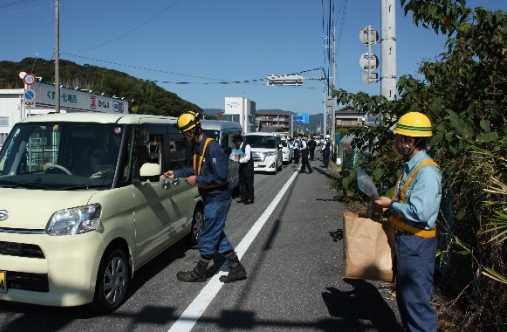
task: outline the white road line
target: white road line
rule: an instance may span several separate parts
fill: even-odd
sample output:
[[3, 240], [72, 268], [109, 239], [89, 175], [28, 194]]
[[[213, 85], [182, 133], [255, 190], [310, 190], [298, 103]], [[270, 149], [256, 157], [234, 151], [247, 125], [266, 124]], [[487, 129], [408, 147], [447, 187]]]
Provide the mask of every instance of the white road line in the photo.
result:
[[[226, 273], [222, 271], [213, 276], [210, 280], [188, 307], [185, 310], [178, 319], [167, 332], [190, 332], [191, 330], [205, 311], [207, 307], [215, 297], [223, 285], [223, 283], [219, 281], [219, 277]], [[254, 224], [235, 249], [238, 256], [241, 259], [250, 246], [282, 199], [285, 194], [297, 176], [298, 172], [296, 170], [292, 175], [263, 213]]]

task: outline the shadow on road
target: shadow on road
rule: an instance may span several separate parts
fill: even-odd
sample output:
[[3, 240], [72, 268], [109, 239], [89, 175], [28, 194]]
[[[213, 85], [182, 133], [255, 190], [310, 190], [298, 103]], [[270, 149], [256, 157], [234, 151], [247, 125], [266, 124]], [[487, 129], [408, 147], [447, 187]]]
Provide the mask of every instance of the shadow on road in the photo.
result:
[[321, 167], [313, 167], [313, 170], [325, 176], [330, 179], [335, 180], [339, 180], [339, 177], [336, 176], [330, 173], [328, 169], [324, 167], [320, 166]]
[[[328, 309], [329, 314], [344, 321], [346, 327], [354, 330], [368, 321], [371, 322], [371, 327], [378, 331], [392, 332], [403, 331], [398, 322], [394, 313], [375, 286], [363, 280], [358, 280], [346, 279], [345, 281], [354, 288], [349, 291], [344, 291], [334, 288], [328, 288], [322, 293], [322, 297]], [[334, 327], [336, 332], [342, 325]]]

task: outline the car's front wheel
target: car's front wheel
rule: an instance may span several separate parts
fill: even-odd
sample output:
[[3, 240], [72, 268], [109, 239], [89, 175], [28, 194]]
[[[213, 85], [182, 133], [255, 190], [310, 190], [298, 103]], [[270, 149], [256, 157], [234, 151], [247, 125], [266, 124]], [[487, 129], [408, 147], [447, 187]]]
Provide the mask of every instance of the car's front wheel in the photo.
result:
[[201, 230], [204, 220], [204, 213], [202, 205], [198, 204], [195, 209], [194, 211], [192, 223], [192, 227], [190, 237], [190, 244], [194, 246], [197, 245]]
[[130, 277], [128, 255], [122, 248], [112, 248], [106, 252], [101, 262], [97, 278], [95, 297], [95, 303], [99, 312], [109, 312], [115, 310], [126, 300]]

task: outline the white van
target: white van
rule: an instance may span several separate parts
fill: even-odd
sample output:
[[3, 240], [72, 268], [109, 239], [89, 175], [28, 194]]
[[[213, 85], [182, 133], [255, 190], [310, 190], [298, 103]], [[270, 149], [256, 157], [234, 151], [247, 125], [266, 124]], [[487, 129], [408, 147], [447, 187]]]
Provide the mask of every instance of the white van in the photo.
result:
[[[242, 129], [239, 123], [230, 121], [208, 120], [201, 120], [201, 126], [206, 137], [212, 138], [220, 144], [227, 155], [229, 155], [234, 147], [233, 140], [234, 136], [242, 134]], [[233, 191], [234, 193], [239, 190], [239, 166], [237, 162], [229, 161], [229, 167], [228, 178], [229, 186]]]
[[160, 181], [161, 171], [190, 165], [190, 152], [184, 137], [175, 127], [176, 118], [142, 115], [75, 113], [37, 116], [15, 126], [11, 131], [0, 153], [0, 300], [60, 306], [75, 306], [93, 302], [102, 310], [108, 311], [117, 308], [126, 298], [129, 282], [138, 269], [174, 243], [192, 233], [193, 219], [198, 223], [202, 218], [202, 206], [196, 188], [191, 187], [184, 181]]
[[282, 157], [282, 148], [280, 135], [276, 133], [257, 132], [255, 133], [250, 133], [246, 134], [246, 142], [252, 147], [252, 155], [254, 162], [254, 171], [258, 171], [274, 173], [281, 169], [283, 164]]

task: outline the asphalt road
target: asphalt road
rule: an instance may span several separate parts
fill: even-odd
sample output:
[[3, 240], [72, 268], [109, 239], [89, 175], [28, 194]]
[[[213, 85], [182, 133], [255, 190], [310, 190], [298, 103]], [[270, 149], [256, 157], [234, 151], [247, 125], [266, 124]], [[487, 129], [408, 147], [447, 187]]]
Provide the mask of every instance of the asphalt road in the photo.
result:
[[[343, 271], [342, 242], [334, 240], [330, 233], [341, 227], [340, 215], [343, 211], [343, 204], [337, 201], [330, 187], [330, 176], [321, 168], [315, 166], [313, 174], [299, 174], [272, 214], [263, 228], [242, 259], [249, 276], [247, 280], [224, 285], [191, 331], [395, 331], [399, 329], [397, 312], [386, 288], [374, 283], [359, 281], [344, 282], [341, 277]], [[198, 252], [181, 243], [163, 253], [137, 273], [128, 300], [114, 313], [102, 316], [93, 316], [87, 307], [67, 308], [57, 308], [0, 302], [0, 331], [167, 331], [199, 293], [206, 283], [181, 283], [176, 280], [176, 271], [192, 268], [198, 258]], [[295, 171], [294, 165], [289, 165], [276, 175], [255, 174], [255, 204], [247, 205], [233, 203], [228, 217], [226, 233], [233, 244], [238, 244]]]

